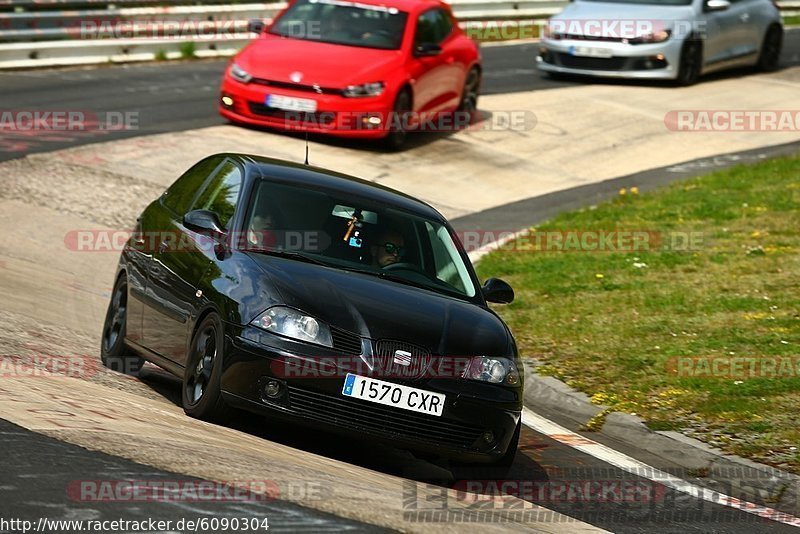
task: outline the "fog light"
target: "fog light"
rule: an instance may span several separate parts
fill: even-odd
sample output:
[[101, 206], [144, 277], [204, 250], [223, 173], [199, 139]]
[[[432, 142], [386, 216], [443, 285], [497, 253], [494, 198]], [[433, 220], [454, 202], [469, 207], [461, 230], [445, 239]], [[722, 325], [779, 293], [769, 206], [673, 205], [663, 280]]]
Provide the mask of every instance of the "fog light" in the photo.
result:
[[368, 129], [378, 128], [382, 123], [381, 117], [372, 115], [368, 116], [361, 117], [361, 127]]
[[482, 434], [482, 439], [485, 443], [489, 443], [493, 442], [495, 438], [494, 437], [493, 433], [491, 431], [487, 431]]
[[234, 105], [234, 101], [231, 97], [227, 96], [223, 96], [221, 100], [224, 105], [229, 107]]
[[264, 387], [264, 395], [269, 398], [274, 398], [280, 396], [282, 389], [281, 383], [275, 380], [269, 380]]

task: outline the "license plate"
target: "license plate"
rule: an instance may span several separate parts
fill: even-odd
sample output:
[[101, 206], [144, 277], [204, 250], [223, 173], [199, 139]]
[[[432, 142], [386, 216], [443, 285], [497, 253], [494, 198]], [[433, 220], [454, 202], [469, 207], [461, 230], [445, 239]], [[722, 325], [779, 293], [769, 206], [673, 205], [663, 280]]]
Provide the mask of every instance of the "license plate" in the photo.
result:
[[437, 416], [442, 415], [446, 397], [445, 395], [357, 375], [347, 374], [342, 392], [343, 395], [357, 398], [376, 403], [416, 412]]
[[613, 57], [613, 51], [610, 49], [589, 47], [583, 46], [574, 46], [576, 47], [571, 47], [569, 51], [571, 55], [575, 56], [586, 57], [605, 58], [609, 58]]
[[279, 95], [271, 94], [266, 96], [265, 104], [269, 107], [289, 111], [311, 112], [315, 112], [317, 108], [317, 102], [312, 99], [307, 99], [290, 97]]

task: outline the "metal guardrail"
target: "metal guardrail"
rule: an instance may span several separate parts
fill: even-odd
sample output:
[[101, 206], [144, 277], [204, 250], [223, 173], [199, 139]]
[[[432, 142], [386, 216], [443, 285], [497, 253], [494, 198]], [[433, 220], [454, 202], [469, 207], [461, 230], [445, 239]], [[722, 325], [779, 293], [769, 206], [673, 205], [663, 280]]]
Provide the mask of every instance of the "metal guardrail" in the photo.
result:
[[[40, 67], [173, 59], [189, 56], [212, 57], [233, 55], [254, 36], [247, 32], [247, 21], [254, 18], [269, 19], [286, 6], [284, 2], [257, 3], [235, 0], [217, 4], [190, 5], [193, 0], [115, 0], [112, 5], [106, 0], [0, 0], [0, 69]], [[452, 7], [463, 26], [478, 21], [528, 20], [547, 17], [560, 11], [567, 4], [567, 0], [452, 0]], [[785, 15], [800, 14], [800, 0], [785, 0], [778, 3]]]

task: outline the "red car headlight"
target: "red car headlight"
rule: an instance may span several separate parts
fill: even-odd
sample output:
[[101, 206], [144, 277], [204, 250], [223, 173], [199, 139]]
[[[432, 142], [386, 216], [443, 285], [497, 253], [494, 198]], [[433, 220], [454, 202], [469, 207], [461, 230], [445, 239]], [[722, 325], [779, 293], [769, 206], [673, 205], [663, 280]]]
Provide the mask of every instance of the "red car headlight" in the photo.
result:
[[344, 97], [367, 97], [378, 96], [382, 94], [385, 88], [384, 82], [374, 82], [357, 85], [349, 85], [342, 93]]
[[235, 63], [233, 63], [229, 71], [230, 75], [233, 79], [243, 83], [248, 83], [253, 77], [245, 70]]

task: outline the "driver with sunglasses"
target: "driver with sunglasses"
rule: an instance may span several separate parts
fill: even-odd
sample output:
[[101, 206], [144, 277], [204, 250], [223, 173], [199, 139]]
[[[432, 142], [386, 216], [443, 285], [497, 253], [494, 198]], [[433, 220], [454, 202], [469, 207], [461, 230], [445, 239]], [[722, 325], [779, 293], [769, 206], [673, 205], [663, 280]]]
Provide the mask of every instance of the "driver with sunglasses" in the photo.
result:
[[373, 267], [383, 268], [401, 261], [405, 253], [404, 238], [398, 231], [391, 229], [387, 229], [382, 232], [371, 247], [373, 262]]

